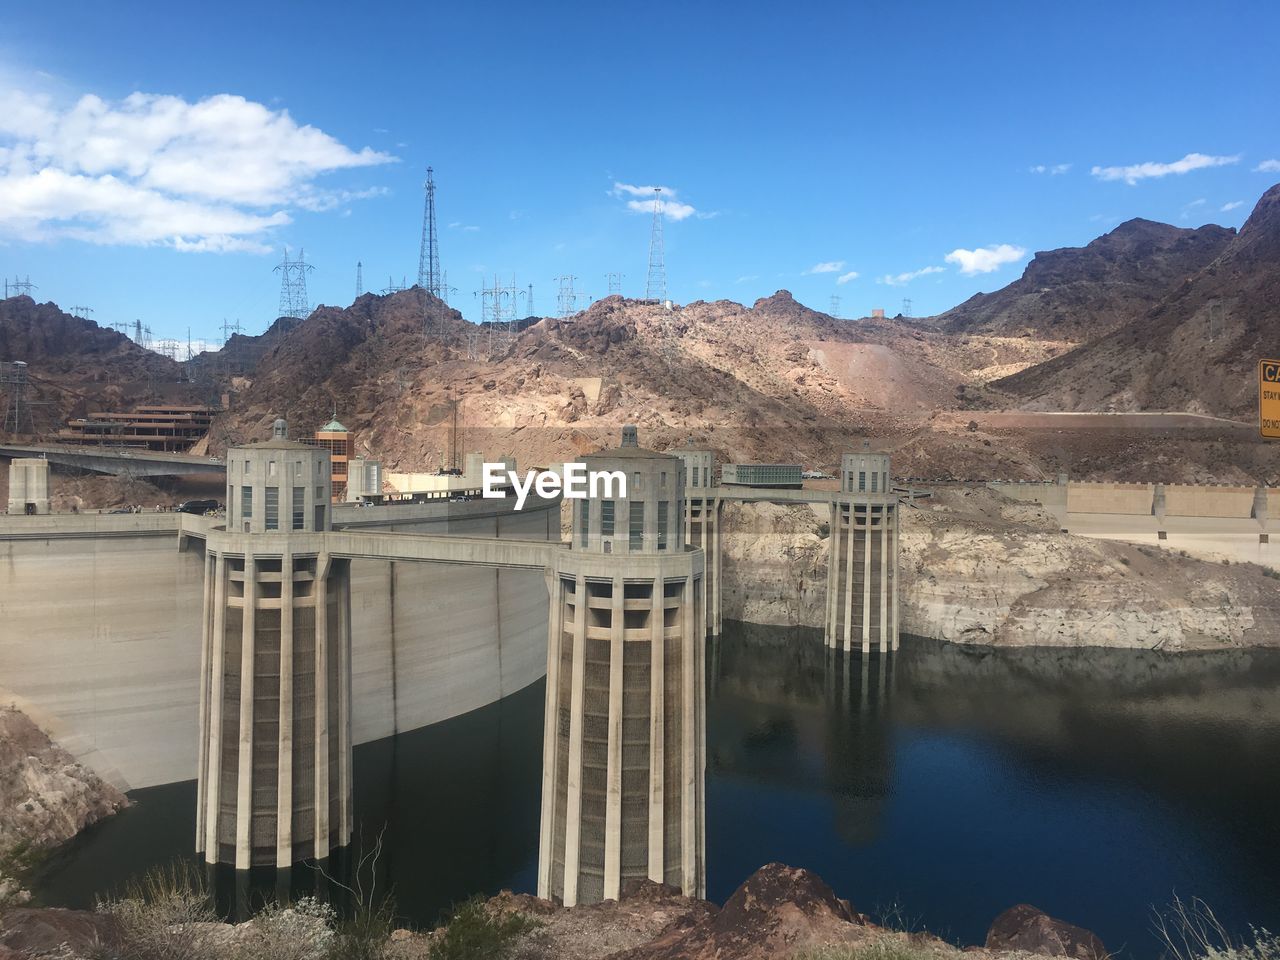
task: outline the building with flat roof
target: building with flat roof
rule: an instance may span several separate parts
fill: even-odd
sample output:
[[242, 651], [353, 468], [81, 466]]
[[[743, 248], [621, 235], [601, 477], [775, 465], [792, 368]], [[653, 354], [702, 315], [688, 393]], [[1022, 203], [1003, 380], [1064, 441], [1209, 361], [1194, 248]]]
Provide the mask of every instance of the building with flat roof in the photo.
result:
[[725, 485], [735, 485], [768, 488], [798, 489], [802, 488], [802, 466], [798, 464], [775, 464], [753, 463], [737, 464], [727, 463], [721, 466], [721, 483]]

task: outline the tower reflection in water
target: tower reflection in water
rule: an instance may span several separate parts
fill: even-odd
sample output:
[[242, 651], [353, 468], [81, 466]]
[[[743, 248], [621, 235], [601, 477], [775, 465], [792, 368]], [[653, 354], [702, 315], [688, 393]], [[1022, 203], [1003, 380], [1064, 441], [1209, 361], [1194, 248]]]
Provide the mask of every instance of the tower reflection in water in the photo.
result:
[[[735, 793], [753, 794], [758, 805], [760, 787], [821, 797], [830, 803], [836, 832], [845, 842], [856, 845], [872, 841], [880, 831], [892, 776], [892, 728], [890, 712], [895, 683], [894, 656], [849, 654], [824, 647], [820, 631], [733, 624], [724, 637], [708, 642], [708, 778], [717, 784], [711, 802], [717, 821], [713, 833], [722, 836], [737, 834]], [[777, 843], [757, 835], [755, 842], [783, 860], [787, 825], [779, 822]], [[718, 892], [731, 879], [713, 875], [708, 881]]]

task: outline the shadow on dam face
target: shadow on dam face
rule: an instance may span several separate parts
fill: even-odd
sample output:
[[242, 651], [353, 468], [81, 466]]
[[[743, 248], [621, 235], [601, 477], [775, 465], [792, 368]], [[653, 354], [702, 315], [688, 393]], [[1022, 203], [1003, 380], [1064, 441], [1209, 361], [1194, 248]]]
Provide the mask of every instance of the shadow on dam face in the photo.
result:
[[354, 861], [384, 840], [372, 876], [367, 866], [362, 878], [365, 890], [376, 879], [376, 891], [393, 896], [399, 916], [419, 927], [434, 924], [443, 909], [475, 893], [506, 888], [531, 891], [536, 884], [545, 682], [540, 680], [494, 704], [425, 728], [355, 747], [354, 755], [355, 838], [351, 847], [336, 852], [325, 865], [301, 864], [286, 872], [264, 867], [239, 874], [228, 866], [206, 870], [194, 852], [196, 782], [190, 781], [131, 792], [132, 807], [84, 832], [43, 865], [32, 883], [38, 903], [88, 909], [99, 899], [118, 894], [149, 870], [178, 861], [198, 868], [210, 878], [220, 914], [241, 918], [265, 902], [313, 893], [341, 904], [343, 891], [326, 881], [325, 874], [350, 886]]

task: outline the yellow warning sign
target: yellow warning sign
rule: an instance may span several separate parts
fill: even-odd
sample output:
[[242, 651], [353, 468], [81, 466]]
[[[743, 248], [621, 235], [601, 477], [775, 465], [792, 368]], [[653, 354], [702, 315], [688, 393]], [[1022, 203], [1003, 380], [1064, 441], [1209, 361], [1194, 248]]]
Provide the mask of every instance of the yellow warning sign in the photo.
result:
[[1264, 359], [1259, 362], [1259, 410], [1261, 435], [1265, 438], [1280, 439], [1280, 359]]

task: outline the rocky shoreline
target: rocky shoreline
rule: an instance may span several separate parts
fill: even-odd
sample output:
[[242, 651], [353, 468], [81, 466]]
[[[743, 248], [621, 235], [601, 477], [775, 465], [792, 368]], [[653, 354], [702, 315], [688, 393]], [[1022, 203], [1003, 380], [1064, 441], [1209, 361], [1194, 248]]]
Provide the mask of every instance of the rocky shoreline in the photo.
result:
[[[1057, 521], [1037, 505], [1011, 500], [990, 489], [941, 490], [933, 499], [901, 507], [900, 574], [900, 625], [903, 633], [967, 644], [1012, 647], [1114, 647], [1174, 652], [1280, 646], [1280, 585], [1270, 572], [1251, 564], [1214, 563], [1165, 549], [1063, 534]], [[827, 519], [809, 506], [753, 505], [748, 509], [726, 504], [722, 531], [723, 617], [760, 624], [822, 628], [825, 612]]]
[[53, 741], [28, 717], [14, 706], [0, 706], [0, 905], [25, 902], [28, 898], [17, 877], [21, 870], [49, 850], [128, 805], [125, 795], [72, 757], [67, 751]]

